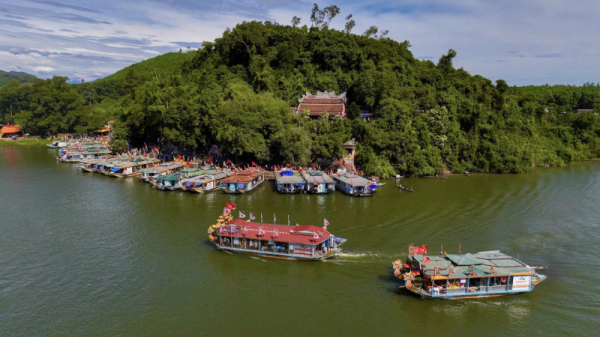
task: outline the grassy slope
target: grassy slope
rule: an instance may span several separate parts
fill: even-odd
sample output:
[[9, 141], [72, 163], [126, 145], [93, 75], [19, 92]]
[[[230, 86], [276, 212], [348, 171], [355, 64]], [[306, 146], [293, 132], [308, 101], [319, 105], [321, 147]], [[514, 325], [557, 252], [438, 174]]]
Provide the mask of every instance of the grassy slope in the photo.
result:
[[43, 139], [29, 139], [11, 140], [1, 139], [0, 142], [0, 147], [5, 146], [18, 146], [39, 145], [43, 145], [51, 143], [51, 140]]
[[179, 72], [183, 63], [187, 60], [191, 60], [195, 53], [181, 53], [176, 52], [160, 55], [155, 57], [132, 65], [104, 78], [95, 81], [96, 84], [100, 84], [111, 81], [122, 82], [125, 78], [127, 72], [132, 68], [141, 79], [146, 79], [156, 75], [160, 76], [160, 75]]
[[37, 78], [35, 76], [25, 73], [21, 72], [17, 72], [11, 71], [12, 72], [7, 72], [0, 70], [0, 87], [1, 87], [8, 84], [9, 83], [13, 80], [17, 80], [22, 84], [26, 83], [30, 83], [34, 82]]

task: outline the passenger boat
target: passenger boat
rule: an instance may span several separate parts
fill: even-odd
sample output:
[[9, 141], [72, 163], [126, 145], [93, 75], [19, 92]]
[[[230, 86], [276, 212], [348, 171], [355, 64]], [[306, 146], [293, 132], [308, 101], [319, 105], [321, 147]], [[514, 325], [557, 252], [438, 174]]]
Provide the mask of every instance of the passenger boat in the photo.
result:
[[222, 179], [221, 184], [221, 190], [226, 193], [233, 194], [237, 194], [248, 193], [259, 185], [265, 180], [264, 177], [265, 174], [263, 170], [254, 168], [255, 169], [249, 169], [231, 174], [230, 176]]
[[87, 159], [82, 160], [80, 164], [77, 168], [82, 170], [84, 172], [95, 172], [96, 166], [97, 168], [98, 163], [106, 161], [113, 158], [114, 157], [110, 157], [106, 156], [101, 158]]
[[328, 175], [322, 171], [310, 170], [311, 171], [301, 173], [303, 177], [307, 183], [306, 186], [306, 190], [308, 193], [319, 194], [323, 194], [332, 193], [335, 189], [335, 181]]
[[299, 172], [295, 172], [290, 169], [286, 169], [275, 172], [275, 182], [276, 188], [279, 193], [287, 194], [291, 194], [300, 193], [305, 190], [306, 182], [302, 175]]
[[158, 178], [154, 186], [161, 190], [165, 190], [172, 191], [177, 190], [182, 188], [184, 180], [198, 176], [204, 173], [205, 171], [204, 169], [192, 168], [186, 168], [176, 173], [168, 176], [163, 176]]
[[214, 170], [209, 170], [204, 174], [187, 180], [182, 184], [182, 188], [186, 191], [198, 193], [204, 193], [218, 190], [220, 187], [222, 179], [227, 177], [231, 174], [229, 170], [220, 171]]
[[104, 164], [99, 166], [97, 171], [95, 172], [105, 175], [110, 176], [113, 169], [118, 167], [124, 163], [141, 160], [141, 158], [139, 157], [130, 157], [127, 155], [121, 155], [118, 160], [110, 161]]
[[110, 147], [104, 144], [98, 143], [75, 143], [77, 144], [67, 146], [60, 149], [59, 152], [60, 155], [64, 155], [70, 153], [84, 152], [96, 150], [110, 150]]
[[108, 174], [110, 176], [119, 178], [126, 177], [135, 177], [140, 175], [142, 170], [150, 167], [154, 167], [160, 164], [162, 160], [155, 158], [137, 158], [131, 161], [120, 163], [116, 165], [112, 168]]
[[475, 254], [453, 254], [427, 255], [427, 246], [414, 247], [409, 245], [409, 256], [404, 264], [399, 260], [393, 262], [394, 275], [403, 281], [403, 287], [423, 298], [456, 299], [487, 297], [492, 297], [529, 292], [533, 290], [536, 285], [545, 280], [547, 276], [539, 274], [535, 271], [545, 267], [532, 267], [515, 258], [502, 253], [498, 250], [479, 252]]
[[68, 152], [57, 157], [57, 161], [63, 163], [78, 163], [86, 159], [100, 159], [112, 153], [112, 151], [107, 149], [91, 149], [86, 151], [78, 152]]
[[156, 181], [159, 177], [172, 174], [177, 172], [184, 168], [184, 163], [180, 162], [168, 162], [166, 163], [162, 163], [154, 167], [147, 168], [140, 171], [139, 179], [146, 182], [151, 182]]
[[336, 182], [336, 189], [344, 193], [352, 196], [363, 197], [371, 196], [376, 192], [377, 184], [369, 180], [355, 174], [347, 173], [343, 173], [334, 175], [333, 178]]
[[250, 222], [242, 219], [235, 219], [230, 215], [221, 215], [216, 225], [209, 226], [208, 231], [209, 240], [220, 250], [261, 257], [289, 260], [300, 260], [315, 261], [328, 259], [333, 257], [343, 250], [339, 247], [347, 240], [332, 235], [327, 229], [310, 225], [302, 226], [293, 226]]
[[127, 161], [130, 159], [127, 155], [120, 155], [122, 156], [117, 156], [102, 160], [92, 165], [93, 169], [89, 172], [99, 173], [103, 173], [101, 172], [106, 169], [106, 165], [107, 166]]

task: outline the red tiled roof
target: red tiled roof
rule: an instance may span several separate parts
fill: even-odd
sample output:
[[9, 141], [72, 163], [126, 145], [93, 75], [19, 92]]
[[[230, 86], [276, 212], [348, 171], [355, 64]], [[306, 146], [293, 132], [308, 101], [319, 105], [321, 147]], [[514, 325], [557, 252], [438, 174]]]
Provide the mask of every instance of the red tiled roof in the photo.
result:
[[3, 126], [0, 132], [0, 134], [4, 134], [17, 133], [22, 131], [19, 125], [5, 125], [7, 126]]
[[332, 114], [339, 114], [343, 113], [344, 109], [343, 104], [330, 104], [332, 105], [324, 104], [306, 104], [302, 103], [298, 108], [298, 112], [302, 112], [306, 109], [309, 109], [311, 115], [317, 114], [319, 115], [325, 111]]
[[[328, 231], [323, 228], [310, 225], [302, 226], [272, 225], [274, 224], [255, 223], [246, 221], [242, 219], [235, 219], [222, 226], [224, 227], [222, 237], [228, 237], [254, 239], [282, 242], [287, 242], [311, 245], [315, 245], [326, 241], [331, 235]], [[258, 234], [260, 226], [266, 234], [259, 236]], [[317, 240], [313, 238], [315, 232], [320, 236]], [[234, 232], [230, 231], [232, 223], [234, 226]], [[275, 229], [277, 230], [279, 236], [275, 236]], [[247, 233], [244, 236], [244, 227]]]
[[263, 174], [263, 170], [251, 169], [247, 170], [236, 173], [232, 173], [232, 175], [228, 177], [222, 179], [222, 182], [229, 183], [247, 183], [252, 181], [258, 177]]

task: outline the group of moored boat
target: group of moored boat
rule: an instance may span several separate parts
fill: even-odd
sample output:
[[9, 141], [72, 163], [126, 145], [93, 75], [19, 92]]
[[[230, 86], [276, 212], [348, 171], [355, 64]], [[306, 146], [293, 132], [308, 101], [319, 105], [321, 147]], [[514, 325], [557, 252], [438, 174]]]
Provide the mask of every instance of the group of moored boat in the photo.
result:
[[348, 195], [360, 197], [371, 196], [377, 192], [377, 188], [381, 185], [373, 180], [367, 179], [352, 173], [347, 173], [342, 170], [331, 176], [321, 171], [311, 170], [306, 172], [289, 170], [275, 171], [275, 183], [277, 191], [284, 194], [291, 193], [291, 194], [298, 193], [327, 194], [337, 190]]

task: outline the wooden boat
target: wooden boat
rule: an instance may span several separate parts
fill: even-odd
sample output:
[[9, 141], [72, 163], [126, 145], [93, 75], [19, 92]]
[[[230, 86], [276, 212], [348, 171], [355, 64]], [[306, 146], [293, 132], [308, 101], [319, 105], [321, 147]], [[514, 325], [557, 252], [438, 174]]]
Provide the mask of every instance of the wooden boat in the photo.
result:
[[334, 175], [333, 178], [336, 182], [336, 189], [348, 195], [360, 197], [364, 197], [371, 196], [376, 192], [377, 184], [369, 180], [355, 174], [347, 173], [343, 173]]
[[74, 150], [83, 150], [83, 148], [93, 146], [99, 146], [104, 145], [107, 143], [94, 139], [89, 140], [71, 141], [55, 140], [46, 146], [53, 148], [62, 148]]
[[95, 172], [98, 163], [104, 162], [115, 157], [110, 157], [106, 156], [101, 158], [86, 159], [82, 160], [80, 164], [80, 165], [76, 167], [84, 172], [88, 172], [90, 173]]
[[172, 191], [177, 190], [182, 188], [184, 180], [198, 176], [205, 173], [205, 169], [191, 168], [186, 168], [176, 173], [168, 176], [163, 176], [158, 178], [154, 186], [161, 190], [165, 191]]
[[398, 186], [398, 188], [399, 188], [406, 191], [410, 192], [414, 192], [412, 188], [409, 188], [400, 184], [396, 186]]
[[165, 163], [162, 163], [156, 166], [144, 169], [140, 171], [139, 179], [145, 182], [155, 182], [160, 176], [170, 175], [179, 171], [184, 168], [184, 163], [180, 162], [169, 162]]
[[228, 177], [222, 179], [221, 184], [221, 190], [226, 193], [233, 194], [238, 194], [247, 193], [253, 190], [265, 180], [264, 178], [265, 172], [261, 169], [252, 168], [242, 171], [233, 173]]
[[330, 176], [325, 173], [321, 171], [312, 170], [307, 172], [302, 172], [303, 177], [307, 183], [306, 186], [306, 190], [308, 193], [319, 194], [325, 194], [332, 193], [335, 189], [335, 182]]
[[228, 170], [221, 171], [213, 170], [207, 170], [205, 174], [186, 180], [182, 184], [182, 189], [189, 192], [200, 193], [204, 193], [219, 190], [222, 180], [230, 175], [230, 171]]
[[274, 172], [275, 176], [275, 184], [276, 188], [279, 193], [288, 194], [293, 194], [300, 193], [305, 190], [306, 185], [306, 181], [300, 172], [296, 172], [289, 169], [285, 169], [283, 170]]
[[546, 279], [545, 275], [538, 274], [535, 270], [545, 267], [532, 267], [497, 250], [481, 252], [474, 254], [459, 254], [427, 255], [427, 246], [414, 247], [409, 245], [409, 256], [404, 264], [399, 260], [393, 262], [393, 271], [395, 276], [401, 279], [405, 288], [423, 298], [450, 299], [462, 299], [500, 296], [523, 293], [532, 291], [536, 285]]
[[142, 170], [150, 167], [154, 167], [160, 164], [162, 160], [155, 158], [147, 158], [139, 157], [131, 161], [120, 163], [111, 168], [110, 172], [107, 174], [110, 176], [119, 178], [126, 177], [135, 177], [140, 175]]
[[105, 165], [100, 165], [98, 170], [95, 172], [105, 175], [110, 176], [113, 169], [120, 166], [121, 164], [133, 161], [137, 161], [140, 160], [140, 157], [130, 157], [127, 155], [121, 155], [118, 160], [110, 161], [104, 164]]
[[218, 223], [208, 228], [209, 240], [220, 250], [260, 257], [290, 260], [300, 260], [315, 261], [328, 259], [333, 257], [343, 250], [339, 247], [347, 240], [336, 237], [324, 228], [313, 226], [291, 226], [250, 222], [240, 219], [235, 219], [230, 215], [224, 215], [219, 218]]
[[90, 172], [98, 173], [102, 173], [103, 170], [109, 165], [127, 161], [130, 159], [127, 155], [120, 155], [122, 156], [117, 156], [108, 158], [100, 161], [94, 164], [93, 163], [93, 168]]
[[80, 152], [68, 152], [57, 157], [57, 161], [63, 163], [78, 163], [86, 159], [100, 159], [112, 153], [112, 151], [107, 149], [90, 149]]

